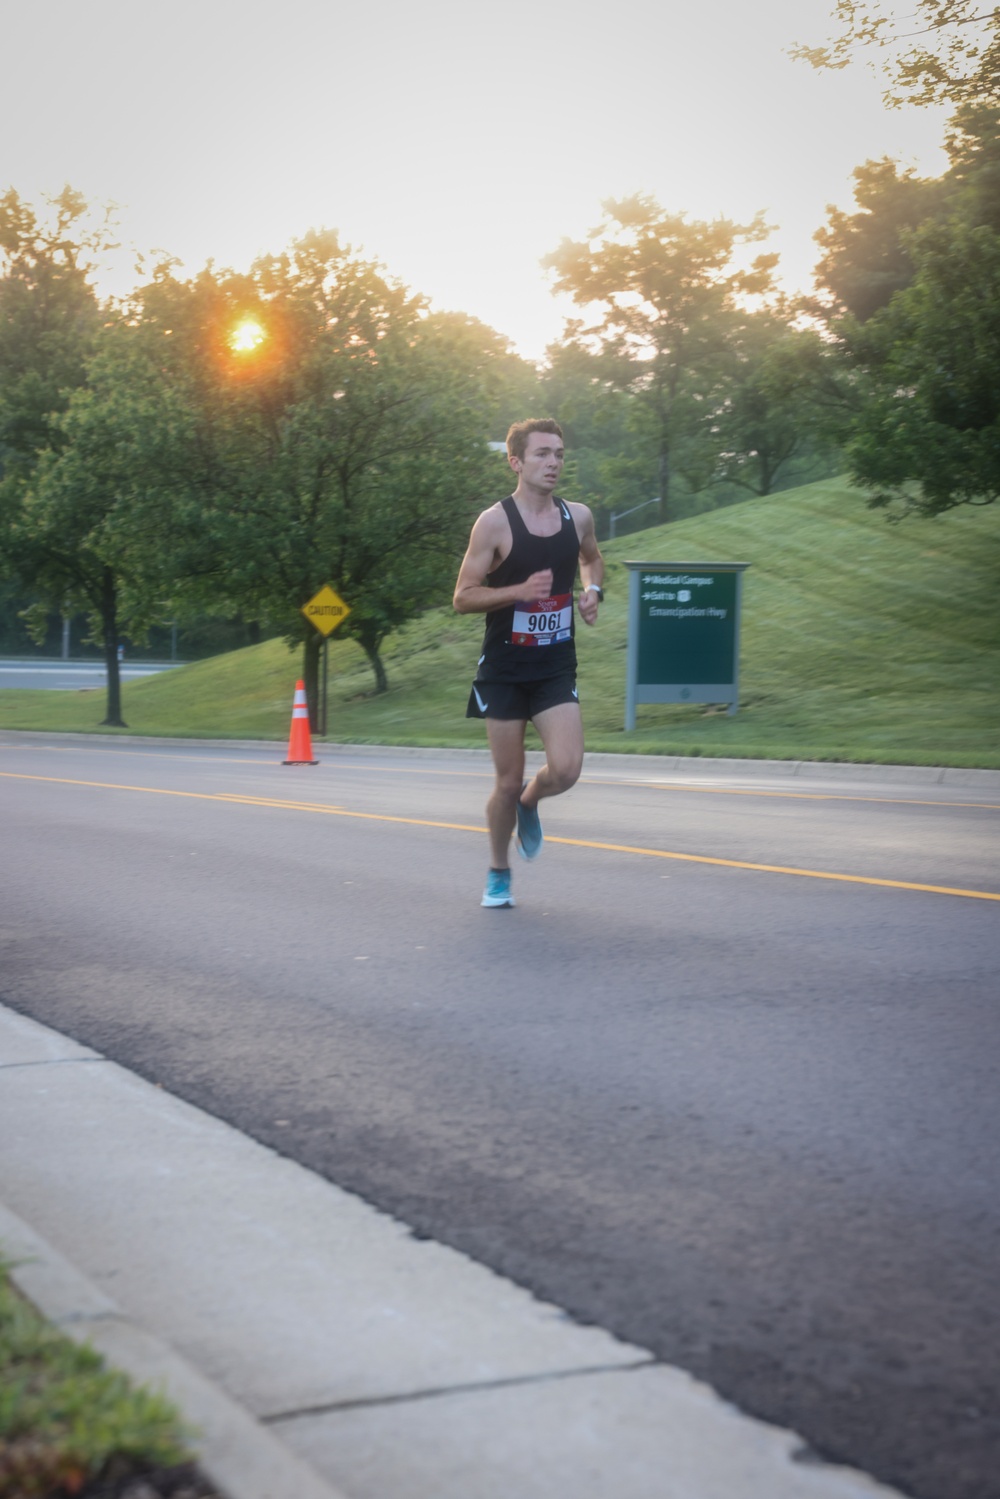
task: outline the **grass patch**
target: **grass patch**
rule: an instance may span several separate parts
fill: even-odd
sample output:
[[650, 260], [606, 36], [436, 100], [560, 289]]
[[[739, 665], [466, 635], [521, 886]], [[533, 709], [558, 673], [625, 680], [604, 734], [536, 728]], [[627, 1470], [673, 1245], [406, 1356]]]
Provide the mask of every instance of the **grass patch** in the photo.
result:
[[[936, 519], [891, 525], [842, 480], [830, 480], [652, 529], [607, 544], [607, 598], [597, 630], [579, 629], [580, 686], [590, 749], [620, 752], [1000, 767], [1000, 616], [995, 603], [1000, 566], [1000, 506], [958, 509]], [[627, 558], [651, 562], [721, 560], [749, 562], [744, 594], [739, 713], [732, 717], [701, 705], [641, 707], [635, 732], [624, 733], [627, 571], [620, 564]], [[483, 747], [485, 729], [463, 716], [482, 636], [482, 618], [457, 616], [446, 607], [429, 612], [391, 639], [385, 656], [391, 691], [376, 697], [370, 669], [358, 646], [333, 638], [330, 653], [330, 739], [342, 742]], [[294, 683], [302, 666], [281, 642], [270, 642], [125, 686], [124, 709], [131, 734], [287, 740]], [[104, 711], [104, 692], [0, 691], [0, 727], [95, 731]]]
[[63, 1495], [84, 1494], [93, 1482], [111, 1483], [148, 1470], [176, 1467], [189, 1461], [178, 1415], [163, 1397], [131, 1386], [123, 1374], [107, 1369], [97, 1353], [64, 1337], [43, 1320], [14, 1289], [4, 1266], [0, 1263], [0, 1499], [51, 1499]]

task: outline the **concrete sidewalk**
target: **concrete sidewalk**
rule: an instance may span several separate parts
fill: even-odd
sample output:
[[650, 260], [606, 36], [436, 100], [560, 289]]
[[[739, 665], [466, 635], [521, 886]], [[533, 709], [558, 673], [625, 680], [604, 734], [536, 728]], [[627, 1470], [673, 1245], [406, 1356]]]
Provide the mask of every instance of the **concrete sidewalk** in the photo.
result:
[[869, 1499], [892, 1494], [865, 1475], [816, 1461], [795, 1435], [745, 1417], [692, 1378], [598, 1329], [574, 1325], [564, 1314], [447, 1247], [414, 1239], [404, 1225], [84, 1047], [0, 1005], [0, 1249], [19, 1262], [15, 1281], [47, 1316], [140, 1380], [165, 1389], [200, 1432], [199, 1461], [230, 1499]]

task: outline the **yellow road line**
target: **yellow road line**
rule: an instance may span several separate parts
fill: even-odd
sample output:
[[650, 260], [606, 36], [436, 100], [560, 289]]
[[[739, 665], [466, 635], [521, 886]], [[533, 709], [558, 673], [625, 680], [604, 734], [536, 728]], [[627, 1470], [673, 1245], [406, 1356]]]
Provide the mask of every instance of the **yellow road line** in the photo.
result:
[[274, 798], [265, 798], [233, 793], [207, 793], [115, 783], [104, 783], [74, 778], [50, 777], [0, 771], [0, 778], [85, 787], [93, 789], [107, 789], [247, 805], [328, 814], [362, 819], [474, 832], [482, 834], [487, 830], [480, 825], [457, 824], [435, 820], [353, 811], [324, 803], [312, 803]]
[[1000, 811], [1000, 804], [967, 803], [911, 798], [866, 796], [837, 793], [809, 793], [742, 788], [708, 787], [648, 781], [613, 781], [590, 778], [589, 784], [631, 786], [664, 791], [695, 792], [700, 794], [822, 801], [848, 801], [882, 805], [925, 806], [947, 809], [955, 808]]
[[[548, 835], [547, 841], [553, 844], [760, 872], [834, 881], [1000, 902], [1000, 892], [990, 892], [787, 866], [781, 866], [703, 855]], [[447, 830], [467, 831], [482, 835], [487, 831], [481, 826], [350, 810], [326, 804], [274, 798], [256, 797], [234, 793], [206, 793], [4, 772], [0, 771], [0, 778], [79, 786], [95, 789], [109, 789], [314, 813]]]
[[732, 868], [852, 883], [862, 884], [995, 901], [1000, 902], [1000, 893], [974, 891], [969, 889], [942, 886], [787, 866], [778, 866], [746, 861], [652, 849], [641, 847], [556, 837], [549, 838], [546, 834], [546, 841], [623, 853], [708, 864]]
[[219, 800], [286, 810], [296, 810], [331, 814], [352, 818], [452, 830], [466, 831], [485, 834], [487, 830], [482, 825], [470, 825], [389, 814], [380, 814], [350, 810], [321, 803], [309, 803], [272, 798], [253, 797], [235, 793], [218, 793], [215, 799]]

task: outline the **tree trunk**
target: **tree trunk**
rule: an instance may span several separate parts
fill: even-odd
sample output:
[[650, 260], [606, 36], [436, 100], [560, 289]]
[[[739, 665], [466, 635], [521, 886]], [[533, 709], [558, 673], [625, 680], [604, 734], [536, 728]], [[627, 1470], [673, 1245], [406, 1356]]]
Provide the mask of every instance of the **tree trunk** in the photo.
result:
[[117, 622], [117, 592], [113, 573], [110, 568], [104, 567], [102, 581], [101, 614], [107, 679], [106, 716], [101, 726], [127, 727], [121, 715], [121, 683], [118, 653], [119, 644]]
[[369, 636], [358, 636], [359, 641], [367, 657], [375, 675], [376, 683], [376, 693], [381, 693], [388, 690], [388, 679], [379, 652], [380, 641], [375, 637]]
[[672, 473], [672, 448], [675, 432], [673, 419], [676, 408], [680, 378], [679, 371], [675, 362], [665, 376], [664, 383], [656, 390], [655, 405], [658, 423], [658, 466], [659, 500], [658, 513], [659, 523], [666, 524], [670, 519], [670, 492]]
[[319, 666], [323, 640], [319, 632], [311, 628], [305, 642], [304, 663], [304, 678], [309, 714], [310, 734], [317, 734], [319, 729], [320, 693]]
[[671, 472], [669, 444], [661, 443], [658, 462], [659, 499], [658, 514], [659, 523], [664, 524], [668, 522], [670, 517], [670, 492]]

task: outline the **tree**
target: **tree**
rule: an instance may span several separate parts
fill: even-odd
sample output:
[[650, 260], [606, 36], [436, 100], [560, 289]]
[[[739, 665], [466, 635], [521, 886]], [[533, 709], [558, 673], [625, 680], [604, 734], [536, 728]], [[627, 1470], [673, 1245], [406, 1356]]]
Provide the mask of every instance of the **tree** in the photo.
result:
[[10, 189], [0, 199], [0, 417], [0, 480], [10, 489], [32, 471], [40, 453], [60, 445], [56, 418], [66, 409], [72, 391], [84, 383], [86, 361], [101, 318], [86, 256], [102, 239], [82, 227], [89, 208], [82, 196], [68, 187], [50, 203], [49, 223]]
[[840, 33], [826, 48], [797, 47], [796, 53], [818, 67], [846, 67], [865, 48], [883, 56], [887, 99], [891, 105], [945, 103], [955, 106], [946, 141], [951, 167], [938, 182], [921, 182], [887, 162], [869, 163], [857, 172], [861, 213], [849, 217], [832, 210], [829, 227], [817, 236], [825, 252], [817, 275], [832, 297], [823, 310], [847, 375], [842, 388], [850, 392], [841, 426], [851, 475], [871, 490], [870, 504], [889, 508], [893, 517], [912, 512], [932, 516], [960, 504], [992, 504], [1000, 491], [1000, 115], [1000, 8], [982, 9], [969, 0], [917, 0], [916, 11], [899, 21], [877, 0], [837, 0]]
[[914, 235], [909, 246], [916, 269], [915, 280], [866, 326], [860, 353], [865, 373], [864, 395], [846, 449], [852, 477], [872, 490], [871, 504], [901, 513], [935, 515], [962, 504], [987, 505], [1000, 497], [1000, 237], [989, 228], [955, 219], [934, 224]]
[[106, 723], [121, 724], [117, 593], [113, 573], [87, 548], [95, 523], [94, 475], [83, 475], [74, 490], [53, 479], [54, 487], [44, 488], [74, 441], [68, 422], [72, 403], [85, 391], [90, 358], [98, 342], [104, 317], [91, 284], [88, 256], [109, 242], [109, 217], [96, 229], [87, 229], [89, 208], [82, 196], [68, 187], [52, 203], [49, 223], [10, 190], [0, 200], [0, 245], [5, 269], [0, 284], [0, 557], [6, 570], [36, 600], [26, 614], [36, 637], [44, 632], [46, 613], [85, 604], [104, 642], [108, 688]]
[[987, 226], [1000, 233], [1000, 105], [977, 103], [959, 106], [949, 124], [945, 143], [951, 164], [946, 177], [949, 207], [971, 223]]
[[918, 178], [911, 170], [900, 171], [896, 163], [888, 159], [866, 162], [854, 170], [856, 212], [848, 213], [831, 206], [827, 225], [814, 235], [823, 252], [815, 272], [817, 286], [829, 294], [827, 300], [810, 303], [811, 310], [827, 319], [848, 314], [862, 323], [887, 304], [894, 293], [908, 285], [914, 275], [906, 235], [941, 212], [948, 191], [946, 182]]
[[581, 307], [595, 306], [599, 319], [590, 326], [579, 325], [576, 337], [609, 356], [606, 365], [616, 388], [632, 393], [654, 446], [661, 521], [669, 519], [671, 485], [686, 440], [697, 431], [705, 402], [713, 398], [724, 358], [733, 313], [741, 296], [768, 291], [777, 256], [759, 256], [748, 271], [737, 270], [732, 262], [738, 246], [763, 240], [769, 232], [760, 217], [746, 227], [721, 219], [712, 223], [688, 222], [683, 215], [667, 214], [651, 197], [643, 195], [604, 203], [605, 219], [584, 242], [565, 241], [544, 263], [555, 272], [555, 290], [569, 293]]
[[656, 495], [657, 471], [655, 446], [647, 434], [637, 434], [633, 419], [634, 397], [617, 386], [614, 357], [588, 347], [581, 335], [582, 323], [569, 321], [564, 342], [551, 345], [547, 351], [547, 365], [540, 374], [541, 400], [538, 409], [559, 421], [567, 441], [567, 459], [560, 491], [568, 498], [584, 502], [593, 510], [600, 534], [606, 534], [611, 513], [649, 504]]
[[514, 352], [506, 338], [476, 318], [460, 312], [433, 313], [428, 323], [437, 337], [449, 344], [449, 357], [471, 382], [474, 401], [481, 414], [483, 433], [489, 441], [503, 442], [513, 421], [542, 410], [545, 405], [537, 367]]
[[[425, 304], [324, 231], [304, 237], [286, 255], [262, 258], [245, 277], [207, 270], [190, 282], [178, 282], [166, 266], [137, 297], [131, 312], [138, 348], [164, 393], [184, 408], [157, 487], [160, 513], [168, 517], [176, 595], [220, 599], [304, 643], [306, 691], [315, 714], [321, 640], [299, 611], [320, 586], [329, 582], [352, 608], [341, 634], [354, 635], [372, 665], [378, 692], [388, 687], [381, 650], [385, 637], [447, 588], [474, 510], [492, 471], [484, 433], [507, 355], [505, 342], [472, 320], [428, 314]], [[149, 473], [142, 434], [121, 405], [122, 440], [142, 472]]]
[[853, 64], [860, 52], [877, 54], [886, 80], [884, 99], [891, 108], [906, 105], [1000, 103], [1000, 9], [986, 7], [977, 0], [919, 0], [900, 17], [881, 0], [838, 0], [832, 13], [840, 28], [837, 35], [822, 46], [795, 45], [792, 55], [818, 68], [841, 69]]
[[107, 706], [104, 724], [123, 728], [118, 652], [122, 630], [138, 641], [158, 615], [157, 601], [170, 585], [175, 552], [167, 517], [158, 502], [164, 476], [177, 449], [178, 429], [185, 431], [186, 412], [173, 391], [164, 388], [136, 353], [134, 329], [108, 316], [87, 366], [87, 382], [71, 394], [66, 412], [55, 420], [54, 439], [23, 487], [8, 533], [38, 601], [29, 612], [40, 635], [50, 610], [87, 611], [92, 637], [102, 643], [107, 673]]
[[867, 162], [854, 170], [856, 211], [849, 213], [830, 206], [828, 223], [814, 235], [823, 252], [815, 273], [820, 295], [806, 303], [809, 311], [833, 327], [847, 316], [862, 323], [888, 304], [893, 294], [911, 284], [915, 270], [909, 243], [912, 232], [930, 223], [957, 214], [971, 224], [985, 224], [1000, 231], [1000, 106], [972, 103], [958, 108], [948, 127], [945, 143], [951, 165], [939, 179], [922, 179], [888, 159]]
[[825, 383], [806, 384], [809, 391], [823, 390], [828, 398], [828, 429], [843, 445], [853, 477], [872, 488], [872, 504], [891, 507], [892, 513], [936, 514], [959, 503], [988, 503], [996, 495], [996, 472], [992, 457], [993, 391], [1000, 376], [1000, 331], [995, 314], [995, 251], [1000, 242], [1000, 107], [979, 103], [958, 108], [946, 139], [951, 166], [939, 180], [922, 182], [887, 162], [871, 163], [857, 171], [859, 212], [851, 216], [832, 211], [829, 227], [816, 236], [826, 251], [816, 273], [829, 298], [808, 305], [825, 318], [829, 338], [815, 374], [826, 373]]
[[789, 318], [773, 312], [760, 312], [748, 317], [733, 347], [733, 366], [721, 406], [706, 417], [712, 436], [712, 450], [715, 455], [713, 482], [734, 485], [760, 496], [772, 493], [795, 460], [810, 457], [815, 464], [829, 443], [829, 424], [825, 419], [826, 372], [824, 358], [827, 352], [815, 332], [793, 328]]

